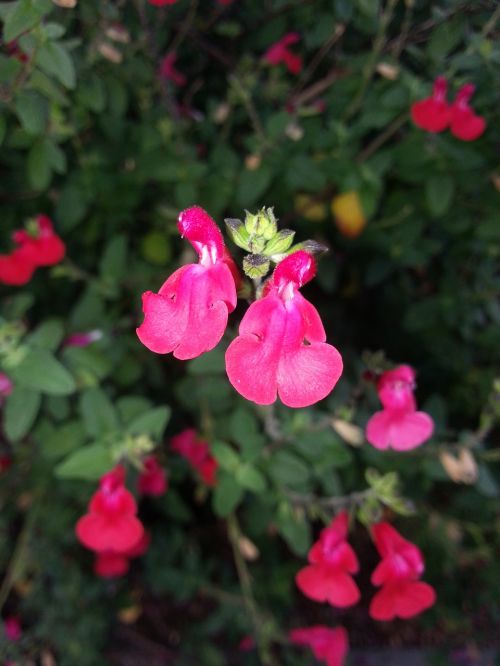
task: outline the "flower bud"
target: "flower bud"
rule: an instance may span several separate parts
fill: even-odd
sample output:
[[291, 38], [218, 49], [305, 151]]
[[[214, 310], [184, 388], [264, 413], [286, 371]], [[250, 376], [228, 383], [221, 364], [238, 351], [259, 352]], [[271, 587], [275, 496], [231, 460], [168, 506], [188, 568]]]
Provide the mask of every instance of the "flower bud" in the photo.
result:
[[246, 211], [245, 226], [249, 234], [260, 237], [266, 240], [270, 240], [277, 232], [277, 222], [272, 208], [262, 208], [258, 213], [252, 214]]
[[233, 242], [239, 247], [247, 251], [250, 251], [249, 243], [250, 239], [250, 236], [245, 226], [241, 220], [230, 218], [224, 220], [225, 222], [228, 233]]
[[267, 256], [271, 256], [284, 253], [289, 249], [293, 241], [295, 234], [294, 230], [284, 229], [276, 233], [274, 237], [268, 241], [262, 253]]
[[249, 254], [243, 260], [243, 269], [246, 275], [252, 279], [256, 279], [264, 277], [270, 269], [270, 259], [259, 254]]

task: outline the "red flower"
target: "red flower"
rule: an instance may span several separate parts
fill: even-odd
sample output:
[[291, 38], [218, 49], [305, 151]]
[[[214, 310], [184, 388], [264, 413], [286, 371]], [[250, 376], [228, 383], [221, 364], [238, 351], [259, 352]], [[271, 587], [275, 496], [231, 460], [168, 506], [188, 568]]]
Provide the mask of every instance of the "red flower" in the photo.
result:
[[415, 371], [409, 366], [404, 365], [384, 373], [380, 379], [377, 386], [378, 394], [383, 406], [383, 410], [375, 413], [368, 421], [366, 429], [366, 439], [374, 446], [379, 449], [386, 449], [390, 447], [400, 451], [412, 449], [420, 445], [430, 438], [433, 432], [434, 426], [433, 420], [427, 413], [416, 410], [416, 402], [413, 394], [415, 386]]
[[279, 397], [284, 404], [290, 407], [306, 407], [326, 397], [334, 387], [342, 372], [342, 360], [338, 350], [325, 342], [326, 336], [318, 311], [299, 293], [299, 288], [314, 277], [315, 271], [315, 261], [306, 251], [298, 251], [285, 258], [277, 267], [267, 284], [264, 297], [250, 305], [240, 324], [238, 337], [230, 344], [226, 353], [226, 369], [230, 382], [243, 397], [258, 404], [271, 404]]
[[174, 67], [177, 56], [175, 52], [170, 52], [164, 56], [160, 64], [160, 68], [159, 73], [161, 77], [172, 82], [178, 86], [182, 86], [186, 85], [187, 80], [185, 76]]
[[235, 283], [230, 270], [224, 259], [224, 244], [221, 232], [211, 217], [200, 207], [194, 206], [179, 214], [178, 227], [182, 235], [189, 240], [199, 255], [199, 263], [182, 266], [169, 277], [157, 294], [150, 292], [143, 293], [144, 322], [137, 330], [138, 337], [145, 346], [157, 353], [172, 353], [176, 358], [184, 360], [196, 357], [214, 348], [220, 340], [226, 328], [228, 315], [236, 307], [236, 294]]
[[283, 62], [292, 74], [297, 74], [301, 72], [302, 68], [302, 61], [301, 57], [296, 55], [288, 49], [289, 46], [300, 41], [300, 34], [293, 32], [285, 35], [268, 49], [264, 55], [264, 59], [271, 65], [278, 65]]
[[168, 485], [166, 472], [161, 466], [155, 456], [151, 455], [144, 459], [143, 464], [143, 470], [140, 474], [138, 480], [138, 492], [143, 495], [161, 496], [166, 492]]
[[347, 631], [342, 627], [338, 627], [333, 629], [320, 625], [304, 628], [299, 628], [289, 631], [289, 640], [296, 645], [305, 646], [310, 647], [315, 657], [320, 661], [324, 661], [327, 666], [343, 666], [349, 647]]
[[218, 464], [210, 453], [209, 444], [205, 441], [198, 439], [195, 429], [187, 429], [171, 439], [172, 449], [188, 460], [194, 469], [196, 469], [202, 481], [209, 486], [215, 486], [217, 482], [216, 475]]
[[50, 218], [44, 215], [39, 215], [35, 221], [36, 227], [33, 233], [22, 230], [15, 231], [13, 235], [13, 240], [30, 258], [35, 267], [50, 266], [57, 264], [64, 258], [66, 251], [65, 244], [55, 232]]
[[94, 563], [94, 573], [98, 576], [104, 578], [110, 578], [122, 576], [128, 572], [130, 565], [129, 559], [124, 555], [111, 551], [105, 551], [97, 554]]
[[397, 618], [407, 619], [419, 614], [433, 605], [436, 599], [435, 590], [428, 584], [418, 580], [424, 571], [424, 561], [420, 550], [413, 544], [405, 539], [389, 524], [384, 521], [375, 525], [372, 529], [372, 535], [377, 549], [382, 559], [374, 571], [371, 578], [372, 584], [383, 587], [376, 593], [371, 602], [369, 611], [372, 618], [381, 621]]
[[5, 634], [8, 640], [13, 642], [17, 641], [21, 638], [22, 634], [22, 630], [20, 618], [16, 616], [10, 616], [5, 618], [4, 623], [4, 628]]
[[411, 116], [416, 126], [429, 132], [438, 133], [443, 131], [449, 126], [451, 116], [450, 111], [450, 107], [446, 99], [447, 86], [447, 82], [445, 78], [441, 76], [434, 81], [433, 91], [431, 96], [420, 101], [415, 102], [411, 107]]
[[451, 107], [451, 132], [455, 137], [464, 141], [473, 141], [482, 135], [486, 127], [486, 123], [484, 119], [476, 114], [469, 105], [469, 101], [473, 94], [475, 89], [474, 84], [466, 84], [458, 90], [456, 98]]
[[98, 552], [109, 551], [124, 554], [138, 543], [143, 535], [143, 527], [137, 516], [137, 506], [133, 495], [124, 487], [125, 469], [120, 464], [110, 472], [104, 475], [100, 481], [99, 488], [94, 494], [89, 505], [89, 512], [77, 521], [76, 532], [78, 538], [85, 547]]
[[298, 572], [295, 579], [297, 585], [304, 595], [318, 602], [327, 602], [336, 607], [347, 607], [356, 603], [360, 597], [360, 593], [351, 576], [359, 570], [358, 560], [352, 548], [346, 541], [348, 529], [348, 516], [346, 512], [341, 512], [332, 522], [330, 526], [322, 530], [320, 538], [312, 547], [308, 555], [308, 560], [310, 564]]
[[98, 552], [94, 562], [94, 572], [97, 576], [105, 578], [119, 577], [127, 573], [130, 566], [130, 559], [142, 556], [148, 550], [151, 540], [149, 533], [144, 531], [142, 537], [135, 545], [124, 552], [120, 553], [113, 550]]
[[18, 230], [13, 233], [13, 240], [17, 247], [8, 255], [0, 255], [0, 282], [10, 285], [19, 286], [29, 282], [36, 268], [42, 266], [49, 266], [59, 263], [65, 255], [65, 246], [62, 240], [55, 234], [51, 220], [46, 215], [39, 215], [35, 221], [33, 229], [28, 232], [24, 230]]
[[31, 279], [36, 268], [31, 259], [30, 254], [25, 252], [23, 248], [17, 248], [8, 255], [0, 255], [0, 283], [15, 286], [20, 286], [28, 283]]
[[148, 0], [149, 4], [159, 7], [173, 5], [174, 3], [175, 5], [178, 0]]

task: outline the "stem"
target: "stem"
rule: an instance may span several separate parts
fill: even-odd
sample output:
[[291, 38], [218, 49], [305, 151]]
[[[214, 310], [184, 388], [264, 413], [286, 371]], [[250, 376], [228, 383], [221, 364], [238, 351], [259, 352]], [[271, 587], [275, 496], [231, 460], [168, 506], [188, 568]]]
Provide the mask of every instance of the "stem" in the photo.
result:
[[385, 130], [375, 137], [359, 154], [355, 160], [359, 164], [365, 161], [373, 154], [389, 139], [400, 129], [400, 127], [406, 123], [409, 117], [409, 113], [404, 112], [388, 125]]
[[39, 498], [35, 498], [32, 506], [29, 511], [15, 545], [14, 550], [7, 569], [5, 577], [0, 588], [0, 613], [8, 597], [13, 586], [19, 578], [23, 571], [25, 563], [25, 559], [28, 544], [34, 524], [37, 512], [37, 506], [39, 506]]
[[375, 70], [376, 64], [384, 46], [386, 38], [386, 30], [393, 16], [394, 10], [397, 4], [398, 0], [388, 0], [386, 7], [381, 16], [377, 33], [374, 40], [372, 52], [363, 70], [361, 84], [355, 97], [345, 113], [344, 120], [348, 119], [358, 111], [362, 104], [365, 93]]
[[261, 662], [265, 666], [279, 666], [271, 656], [269, 648], [269, 639], [266, 637], [263, 625], [263, 621], [259, 614], [258, 608], [253, 593], [251, 578], [248, 568], [239, 548], [239, 541], [241, 537], [241, 530], [236, 516], [233, 512], [227, 519], [228, 534], [231, 544], [235, 563], [242, 592], [247, 610], [252, 622], [256, 641]]
[[240, 80], [235, 74], [230, 74], [229, 79], [230, 83], [238, 94], [242, 103], [246, 110], [255, 132], [263, 147], [268, 143], [266, 135], [250, 93], [243, 85]]
[[312, 504], [315, 504], [323, 508], [334, 509], [351, 508], [361, 504], [367, 499], [376, 495], [375, 491], [371, 488], [362, 491], [354, 492], [348, 495], [343, 496], [322, 498], [314, 495], [305, 495], [286, 490], [286, 494], [291, 503], [297, 506], [301, 506], [306, 507]]

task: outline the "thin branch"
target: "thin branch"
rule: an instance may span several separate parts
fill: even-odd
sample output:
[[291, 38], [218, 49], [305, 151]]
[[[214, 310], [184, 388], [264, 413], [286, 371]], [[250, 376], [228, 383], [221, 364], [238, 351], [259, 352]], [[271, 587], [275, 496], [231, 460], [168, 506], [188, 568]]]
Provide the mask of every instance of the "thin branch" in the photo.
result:
[[408, 112], [405, 112], [399, 116], [393, 121], [362, 150], [356, 158], [356, 162], [359, 164], [365, 161], [373, 154], [389, 139], [406, 123], [409, 117]]

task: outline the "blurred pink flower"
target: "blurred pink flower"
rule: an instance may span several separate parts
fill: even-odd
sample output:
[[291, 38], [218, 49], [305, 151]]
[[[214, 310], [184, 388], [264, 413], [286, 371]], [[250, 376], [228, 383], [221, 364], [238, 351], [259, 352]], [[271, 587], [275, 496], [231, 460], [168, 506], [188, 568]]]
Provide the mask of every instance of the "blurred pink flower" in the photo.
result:
[[163, 78], [170, 81], [178, 86], [182, 86], [186, 85], [187, 81], [186, 77], [174, 66], [177, 59], [177, 54], [173, 51], [166, 54], [163, 58], [160, 64], [159, 75]]
[[302, 71], [302, 58], [291, 51], [288, 47], [300, 41], [300, 35], [294, 31], [286, 34], [277, 42], [270, 46], [264, 55], [264, 60], [271, 65], [277, 65], [284, 63], [290, 72], [296, 75]]

